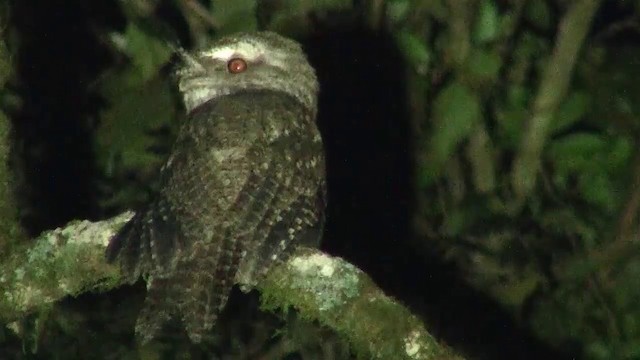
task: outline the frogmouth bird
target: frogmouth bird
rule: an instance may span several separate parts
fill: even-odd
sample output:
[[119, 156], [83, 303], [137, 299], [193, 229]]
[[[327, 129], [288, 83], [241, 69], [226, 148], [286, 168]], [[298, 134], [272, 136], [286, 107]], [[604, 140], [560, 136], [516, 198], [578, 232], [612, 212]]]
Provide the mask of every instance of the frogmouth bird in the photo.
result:
[[178, 132], [176, 141], [166, 162], [159, 172], [159, 189], [146, 206], [139, 211], [110, 242], [106, 251], [107, 261], [119, 263], [123, 275], [131, 283], [143, 277], [147, 283], [146, 300], [136, 323], [136, 332], [144, 343], [160, 334], [165, 323], [172, 320], [181, 321], [192, 342], [200, 342], [212, 327], [227, 301], [232, 286], [239, 283], [244, 289], [251, 288], [276, 262], [284, 260], [293, 247], [301, 243], [319, 241], [325, 205], [325, 167], [322, 142], [316, 123], [318, 84], [315, 74], [299, 44], [274, 33], [258, 32], [236, 34], [222, 38], [206, 49], [192, 53], [182, 52], [183, 63], [177, 72], [179, 90], [188, 115]]

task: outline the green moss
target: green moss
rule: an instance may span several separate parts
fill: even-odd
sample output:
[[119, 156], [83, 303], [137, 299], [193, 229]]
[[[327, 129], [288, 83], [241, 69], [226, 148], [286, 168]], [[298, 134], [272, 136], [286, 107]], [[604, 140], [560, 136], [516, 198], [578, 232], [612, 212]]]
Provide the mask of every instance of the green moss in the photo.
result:
[[4, 262], [0, 263], [0, 288], [5, 289], [0, 295], [0, 318], [11, 320], [19, 318], [32, 311], [45, 309], [55, 301], [65, 296], [74, 296], [87, 291], [97, 291], [110, 288], [119, 283], [119, 272], [117, 266], [107, 264], [104, 260], [104, 250], [110, 237], [133, 215], [130, 211], [110, 220], [92, 223], [88, 221], [75, 221], [63, 228], [43, 233], [31, 246], [21, 245], [14, 248], [11, 255]]
[[291, 280], [290, 288], [293, 290], [301, 290], [305, 293], [310, 295], [310, 299], [317, 305], [318, 310], [323, 311], [329, 311], [338, 306], [344, 305], [349, 299], [357, 296], [359, 289], [359, 281], [352, 265], [344, 262], [341, 263], [330, 257], [317, 254], [302, 258], [297, 258], [290, 262], [289, 266], [295, 268], [296, 272], [299, 276]]
[[395, 300], [385, 296], [367, 276], [354, 266], [338, 258], [334, 258], [316, 251], [306, 249], [300, 251], [283, 266], [278, 267], [271, 272], [266, 281], [260, 283], [263, 308], [271, 310], [294, 307], [299, 311], [300, 316], [309, 320], [317, 320], [320, 324], [332, 329], [350, 344], [351, 350], [361, 359], [449, 359], [457, 358], [425, 331], [420, 321]]

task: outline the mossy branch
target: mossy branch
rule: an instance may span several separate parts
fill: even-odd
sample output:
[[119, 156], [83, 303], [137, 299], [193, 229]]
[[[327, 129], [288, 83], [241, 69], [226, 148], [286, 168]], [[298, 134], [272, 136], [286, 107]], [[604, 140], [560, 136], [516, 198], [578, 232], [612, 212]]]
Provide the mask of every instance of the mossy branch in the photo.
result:
[[[264, 308], [271, 309], [295, 307], [304, 318], [316, 320], [334, 330], [350, 343], [355, 351], [363, 358], [382, 359], [462, 359], [436, 341], [424, 328], [421, 321], [394, 300], [384, 295], [362, 271], [341, 259], [329, 256], [317, 250], [300, 247], [288, 261], [275, 267], [257, 287], [261, 291]], [[105, 263], [104, 252], [109, 240], [134, 214], [127, 212], [111, 219], [97, 222], [75, 221], [62, 228], [43, 233], [28, 246], [17, 249], [0, 263], [0, 318], [5, 324], [17, 320], [32, 312], [46, 308], [66, 296], [75, 296], [88, 291], [105, 291], [123, 284], [118, 267]]]
[[133, 214], [128, 212], [111, 219], [97, 222], [83, 221], [73, 221], [63, 228], [45, 232], [33, 241], [19, 247], [15, 247], [8, 256], [4, 256], [0, 262], [0, 320], [9, 321], [16, 320], [31, 312], [50, 306], [56, 301], [66, 296], [75, 296], [87, 291], [106, 290], [117, 286], [121, 283], [118, 268], [105, 262], [104, 252], [109, 240], [121, 226], [125, 224]]

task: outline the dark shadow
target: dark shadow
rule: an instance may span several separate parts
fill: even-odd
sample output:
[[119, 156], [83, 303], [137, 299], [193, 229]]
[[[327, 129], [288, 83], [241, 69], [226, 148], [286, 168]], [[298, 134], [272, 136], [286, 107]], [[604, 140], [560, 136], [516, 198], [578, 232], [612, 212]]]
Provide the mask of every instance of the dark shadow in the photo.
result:
[[114, 13], [114, 5], [106, 1], [51, 1], [22, 0], [13, 2], [12, 18], [19, 36], [18, 42], [18, 74], [22, 107], [13, 119], [19, 155], [25, 172], [20, 194], [24, 203], [22, 207], [29, 209], [24, 216], [24, 222], [29, 232], [34, 235], [45, 229], [59, 226], [72, 219], [79, 218], [94, 218], [97, 213], [95, 205], [95, 190], [93, 186], [94, 166], [91, 131], [99, 105], [98, 99], [90, 89], [99, 72], [109, 60], [107, 52], [92, 29], [103, 25]]
[[329, 191], [328, 214], [323, 245], [325, 251], [345, 258], [365, 271], [389, 294], [398, 298], [426, 320], [429, 329], [444, 341], [475, 358], [558, 359], [572, 357], [552, 349], [515, 324], [514, 320], [497, 303], [466, 285], [457, 275], [454, 267], [444, 263], [437, 254], [416, 253], [411, 226], [416, 196], [413, 192], [414, 163], [404, 81], [404, 63], [390, 36], [354, 29], [330, 29], [310, 38], [304, 46], [318, 74], [321, 84], [319, 123], [326, 147]]

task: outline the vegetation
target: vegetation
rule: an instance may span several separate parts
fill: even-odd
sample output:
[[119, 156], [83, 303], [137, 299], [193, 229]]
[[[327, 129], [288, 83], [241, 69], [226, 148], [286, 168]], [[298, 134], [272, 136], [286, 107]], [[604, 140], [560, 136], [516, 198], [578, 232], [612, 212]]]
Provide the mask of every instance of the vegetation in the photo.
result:
[[[75, 219], [101, 219], [142, 204], [153, 190], [153, 179], [166, 154], [174, 132], [184, 118], [172, 77], [175, 47], [201, 47], [214, 37], [236, 31], [273, 30], [301, 40], [318, 71], [322, 87], [320, 121], [329, 160], [329, 223], [323, 250], [345, 258], [367, 272], [382, 288], [406, 304], [425, 321], [427, 330], [470, 358], [495, 358], [510, 339], [499, 336], [478, 345], [468, 339], [490, 335], [472, 331], [479, 318], [462, 315], [451, 332], [443, 328], [457, 316], [434, 315], [431, 299], [459, 304], [449, 298], [454, 285], [448, 280], [423, 288], [440, 270], [451, 271], [474, 295], [467, 304], [488, 302], [505, 313], [526, 353], [541, 348], [559, 356], [592, 359], [634, 359], [640, 357], [640, 246], [640, 86], [640, 2], [584, 0], [320, 0], [202, 0], [68, 1], [46, 6], [34, 0], [0, 1], [0, 28], [4, 45], [0, 49], [0, 249], [4, 256], [30, 245], [22, 233], [36, 234]], [[126, 338], [130, 346], [133, 313], [117, 312], [113, 304], [125, 300], [139, 303], [141, 289], [127, 289], [125, 295], [115, 292], [65, 301], [45, 315], [33, 315], [24, 331], [39, 334], [34, 341], [6, 329], [6, 349], [28, 348], [27, 352], [67, 358], [87, 349], [69, 339], [92, 326], [87, 317], [109, 323], [109, 311], [119, 314], [108, 332], [93, 330], [106, 345]], [[262, 323], [278, 329], [283, 350], [272, 357], [327, 351], [327, 343], [341, 349], [340, 331], [328, 332], [286, 313], [278, 316], [235, 316], [237, 322]], [[228, 320], [229, 335], [217, 339], [216, 348], [237, 348], [243, 329]], [[323, 339], [325, 346], [294, 346], [297, 330]], [[275, 332], [252, 326], [272, 346]], [[356, 349], [329, 352], [346, 357], [360, 352]], [[86, 303], [95, 304], [100, 316], [84, 308]], [[265, 307], [274, 308], [268, 290]], [[12, 219], [22, 216], [22, 230]], [[450, 314], [466, 314], [461, 306]]]

